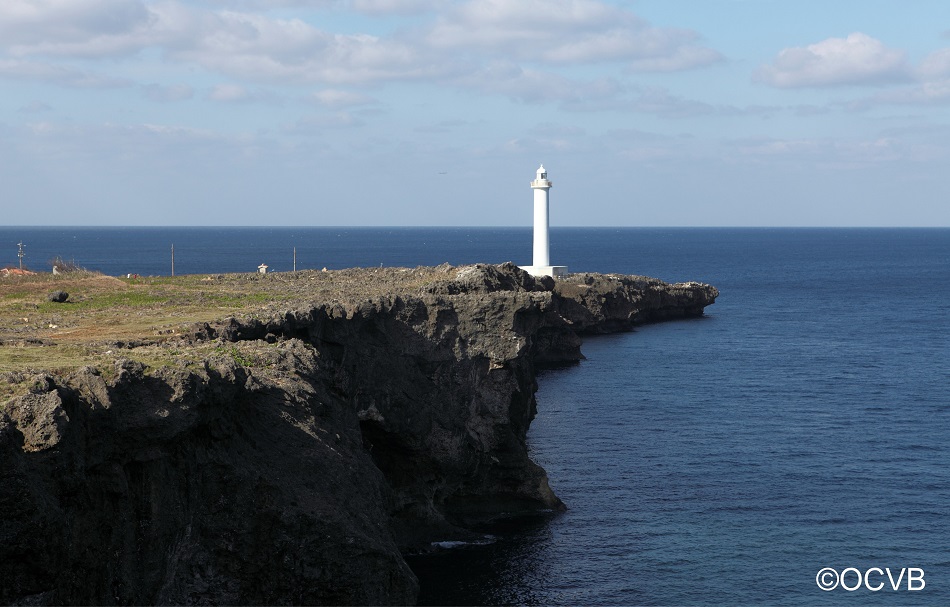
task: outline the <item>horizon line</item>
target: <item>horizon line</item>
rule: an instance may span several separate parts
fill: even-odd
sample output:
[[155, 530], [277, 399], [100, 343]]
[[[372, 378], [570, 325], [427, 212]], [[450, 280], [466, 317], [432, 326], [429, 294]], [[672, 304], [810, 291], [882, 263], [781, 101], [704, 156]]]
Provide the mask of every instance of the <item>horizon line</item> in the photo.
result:
[[[63, 225], [16, 224], [0, 226], [0, 230], [12, 230], [20, 228], [69, 229], [75, 228], [116, 229], [266, 229], [451, 229], [532, 229], [532, 225], [341, 225], [180, 225], [124, 224], [79, 224]], [[950, 225], [846, 225], [837, 225], [551, 225], [550, 229], [949, 229]]]

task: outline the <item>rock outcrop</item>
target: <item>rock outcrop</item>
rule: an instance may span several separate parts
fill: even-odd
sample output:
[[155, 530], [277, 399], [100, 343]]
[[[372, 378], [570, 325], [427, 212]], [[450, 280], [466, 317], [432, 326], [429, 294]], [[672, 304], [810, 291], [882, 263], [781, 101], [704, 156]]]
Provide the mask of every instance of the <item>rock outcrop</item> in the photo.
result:
[[670, 285], [648, 278], [584, 274], [557, 281], [533, 278], [512, 265], [459, 267], [452, 276], [361, 302], [318, 302], [265, 319], [235, 319], [194, 327], [187, 339], [162, 346], [182, 353], [173, 366], [145, 367], [130, 349], [111, 369], [84, 368], [67, 376], [37, 375], [29, 393], [6, 402], [0, 415], [0, 602], [33, 604], [212, 603], [406, 604], [414, 602], [418, 584], [400, 555], [434, 541], [470, 537], [472, 526], [499, 517], [564, 508], [549, 487], [545, 472], [527, 457], [526, 434], [536, 411], [536, 371], [539, 365], [580, 360], [580, 335], [628, 330], [639, 323], [701, 315], [719, 294], [714, 287], [695, 283]]

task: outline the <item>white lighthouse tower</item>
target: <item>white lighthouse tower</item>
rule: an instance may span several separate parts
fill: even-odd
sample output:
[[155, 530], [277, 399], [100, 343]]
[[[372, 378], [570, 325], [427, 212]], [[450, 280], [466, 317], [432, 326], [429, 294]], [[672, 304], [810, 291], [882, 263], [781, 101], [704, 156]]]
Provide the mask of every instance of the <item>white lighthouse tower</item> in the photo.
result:
[[535, 276], [544, 276], [559, 277], [567, 274], [567, 266], [550, 266], [549, 251], [549, 191], [553, 184], [548, 178], [545, 168], [541, 165], [536, 172], [536, 179], [529, 184], [534, 192], [533, 258], [533, 264], [521, 268]]

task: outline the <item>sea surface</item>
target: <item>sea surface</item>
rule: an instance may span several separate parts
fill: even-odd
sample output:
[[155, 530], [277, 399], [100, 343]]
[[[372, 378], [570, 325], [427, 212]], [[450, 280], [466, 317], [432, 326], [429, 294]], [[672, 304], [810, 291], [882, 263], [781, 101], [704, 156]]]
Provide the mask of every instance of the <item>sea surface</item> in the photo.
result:
[[[528, 437], [532, 457], [548, 471], [552, 487], [570, 508], [556, 517], [514, 521], [486, 530], [488, 543], [457, 547], [412, 560], [426, 604], [604, 605], [921, 605], [950, 604], [950, 229], [831, 229], [553, 228], [551, 260], [572, 270], [642, 274], [670, 281], [696, 280], [717, 285], [722, 295], [703, 318], [639, 327], [635, 332], [584, 340], [585, 362], [540, 374], [537, 415]], [[29, 268], [48, 270], [47, 260], [57, 255], [108, 274], [169, 274], [173, 244], [177, 274], [253, 271], [263, 262], [279, 272], [296, 268], [531, 262], [530, 228], [10, 228], [0, 228], [0, 265], [17, 265], [17, 243], [23, 241]], [[834, 590], [822, 591], [817, 582], [837, 579], [823, 568], [846, 571]]]

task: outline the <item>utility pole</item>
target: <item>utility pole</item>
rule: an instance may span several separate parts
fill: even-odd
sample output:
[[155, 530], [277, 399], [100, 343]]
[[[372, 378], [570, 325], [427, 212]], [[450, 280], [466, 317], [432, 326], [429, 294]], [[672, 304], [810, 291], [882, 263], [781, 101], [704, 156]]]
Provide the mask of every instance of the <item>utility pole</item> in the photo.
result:
[[24, 245], [21, 240], [18, 244], [19, 269], [22, 271], [23, 269], [23, 259], [25, 256]]
[[174, 244], [172, 244], [171, 247], [171, 276], [174, 277], [175, 275], [175, 259]]

